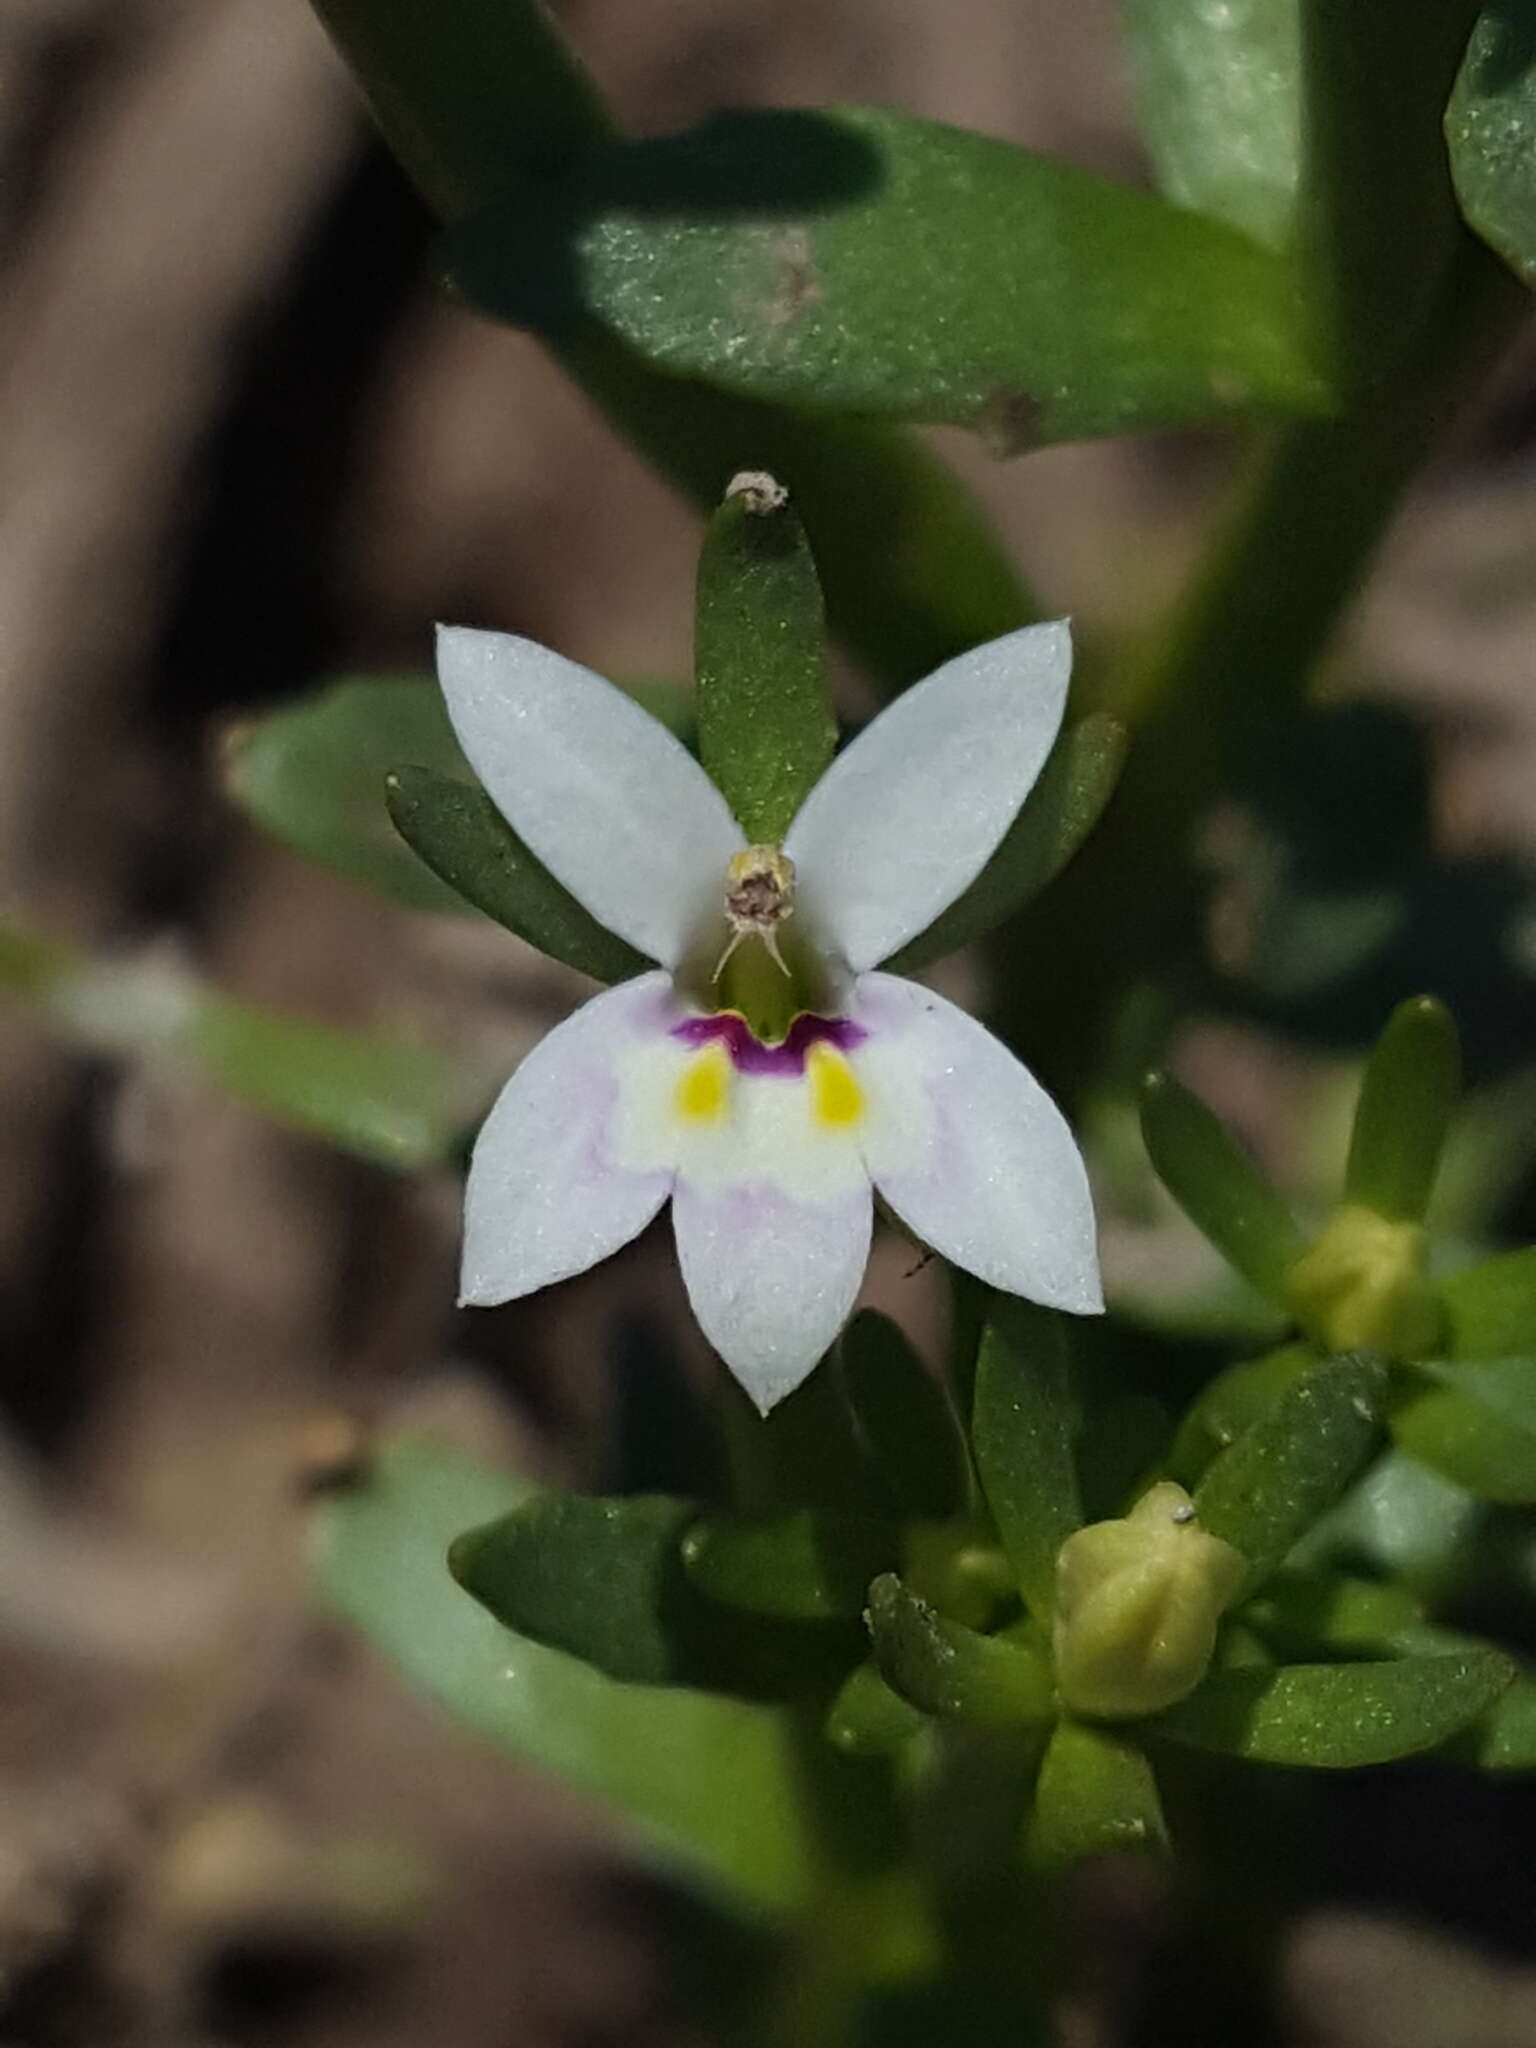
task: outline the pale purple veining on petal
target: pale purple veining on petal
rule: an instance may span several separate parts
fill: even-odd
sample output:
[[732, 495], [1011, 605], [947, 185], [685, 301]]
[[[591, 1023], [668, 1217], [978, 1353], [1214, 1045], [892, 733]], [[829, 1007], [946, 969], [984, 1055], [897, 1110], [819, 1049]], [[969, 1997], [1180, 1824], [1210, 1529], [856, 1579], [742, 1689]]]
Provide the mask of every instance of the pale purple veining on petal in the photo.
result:
[[743, 1017], [733, 1011], [685, 1018], [671, 1027], [673, 1036], [696, 1048], [716, 1042], [723, 1042], [736, 1070], [748, 1075], [794, 1077], [803, 1073], [808, 1052], [816, 1043], [828, 1043], [843, 1052], [862, 1044], [868, 1033], [852, 1019], [824, 1017], [805, 1012], [795, 1018], [783, 1042], [768, 1045], [755, 1037]]

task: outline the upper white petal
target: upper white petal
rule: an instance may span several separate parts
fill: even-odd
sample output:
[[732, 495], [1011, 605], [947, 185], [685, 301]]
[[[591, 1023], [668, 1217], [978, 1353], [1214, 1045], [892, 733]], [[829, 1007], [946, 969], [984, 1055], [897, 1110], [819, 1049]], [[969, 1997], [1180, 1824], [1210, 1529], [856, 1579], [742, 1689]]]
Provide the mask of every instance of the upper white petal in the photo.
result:
[[1051, 1099], [1017, 1059], [977, 1022], [930, 990], [897, 977], [869, 973], [857, 985], [851, 1014], [870, 1034], [850, 1057], [870, 1103], [864, 1158], [877, 1188], [896, 1215], [939, 1254], [997, 1288], [1076, 1313], [1097, 1313], [1103, 1306], [1092, 1201], [1085, 1168], [1071, 1129]]
[[723, 891], [725, 866], [743, 842], [729, 808], [702, 768], [658, 721], [603, 678], [552, 651], [515, 635], [444, 626], [438, 632], [438, 672], [450, 717], [471, 766], [505, 817], [552, 874], [604, 925], [662, 964], [674, 967]]
[[672, 1188], [672, 1171], [661, 1159], [636, 1168], [615, 1158], [615, 1126], [626, 1078], [673, 1017], [669, 976], [656, 971], [596, 996], [534, 1047], [507, 1083], [477, 1137], [466, 1190], [461, 1301], [485, 1306], [512, 1299], [585, 1270], [635, 1237], [658, 1211]]
[[801, 1203], [768, 1184], [706, 1191], [680, 1175], [672, 1207], [680, 1267], [695, 1315], [707, 1339], [764, 1415], [805, 1379], [834, 1340], [853, 1308], [866, 1266], [872, 1226], [872, 1199], [867, 1180], [830, 1203]]
[[796, 866], [803, 904], [857, 973], [876, 965], [925, 928], [968, 887], [996, 848], [1040, 771], [1060, 726], [1071, 667], [1070, 631], [1066, 620], [1023, 628], [954, 658], [894, 701], [833, 762], [795, 817], [783, 845]]

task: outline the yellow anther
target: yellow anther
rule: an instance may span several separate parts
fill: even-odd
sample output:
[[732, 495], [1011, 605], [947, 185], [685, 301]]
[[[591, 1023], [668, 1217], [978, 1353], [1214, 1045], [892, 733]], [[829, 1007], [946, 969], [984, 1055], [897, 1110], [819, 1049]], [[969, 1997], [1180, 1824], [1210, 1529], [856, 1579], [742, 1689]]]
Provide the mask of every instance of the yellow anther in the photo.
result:
[[678, 1113], [687, 1120], [700, 1123], [719, 1122], [728, 1110], [732, 1068], [729, 1053], [723, 1044], [716, 1042], [697, 1054], [687, 1065], [677, 1083], [675, 1100]]
[[843, 1054], [824, 1042], [818, 1042], [810, 1048], [807, 1058], [812, 1094], [813, 1116], [818, 1123], [828, 1128], [846, 1128], [858, 1122], [864, 1110], [863, 1095], [853, 1071]]

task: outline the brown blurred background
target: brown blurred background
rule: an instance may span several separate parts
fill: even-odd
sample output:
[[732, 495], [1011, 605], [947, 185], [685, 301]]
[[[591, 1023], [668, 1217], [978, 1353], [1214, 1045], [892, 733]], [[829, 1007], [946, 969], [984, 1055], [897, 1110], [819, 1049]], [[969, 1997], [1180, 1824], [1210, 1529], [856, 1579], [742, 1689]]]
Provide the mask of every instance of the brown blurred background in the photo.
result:
[[[372, 1170], [276, 1129], [191, 1076], [60, 1051], [18, 1014], [0, 1016], [0, 2044], [112, 2044], [637, 2044], [685, 2041], [656, 1894], [615, 1877], [602, 1817], [460, 1737], [305, 1600], [302, 1480], [345, 1445], [339, 1416], [420, 1420], [590, 1481], [615, 1428], [605, 1352], [636, 1306], [683, 1324], [669, 1262], [649, 1240], [587, 1279], [494, 1319], [452, 1317], [456, 1186]], [[218, 794], [216, 747], [231, 722], [344, 670], [424, 667], [434, 617], [517, 628], [614, 674], [686, 676], [696, 524], [525, 339], [456, 310], [432, 285], [429, 222], [364, 128], [341, 70], [301, 0], [5, 0], [0, 7], [0, 906], [102, 947], [156, 947], [275, 1007], [446, 1045], [495, 1074], [575, 999], [579, 982], [494, 929], [400, 912], [261, 840]], [[725, 104], [877, 101], [969, 124], [1135, 179], [1141, 174], [1107, 0], [571, 0], [562, 16], [626, 120], [649, 131], [684, 125]], [[1402, 522], [1337, 665], [1423, 708], [1435, 730], [1437, 828], [1451, 851], [1536, 838], [1536, 487], [1532, 364], [1516, 352]], [[1005, 467], [947, 440], [1047, 602], [1105, 631], [1141, 618], [1186, 562], [1223, 472], [1223, 451], [1197, 441], [1057, 449]], [[1412, 1970], [1437, 1969], [1478, 2048], [1536, 2039], [1530, 1986], [1491, 1962], [1379, 1925], [1320, 1915], [1290, 1940], [1283, 2003], [1305, 2041], [1412, 2044]], [[1255, 1040], [1211, 1030], [1203, 1048], [1207, 1085], [1272, 1147], [1313, 1070]], [[1116, 2040], [1114, 1984], [1092, 1968], [1074, 2039]], [[926, 1295], [896, 1264], [872, 1284], [917, 1325]]]

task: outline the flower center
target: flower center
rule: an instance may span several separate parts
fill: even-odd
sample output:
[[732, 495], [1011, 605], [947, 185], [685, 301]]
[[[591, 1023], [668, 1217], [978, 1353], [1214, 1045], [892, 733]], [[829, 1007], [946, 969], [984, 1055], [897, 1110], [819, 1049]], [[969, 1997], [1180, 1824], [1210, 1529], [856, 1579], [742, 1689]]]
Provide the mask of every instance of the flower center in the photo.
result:
[[794, 865], [777, 847], [756, 844], [733, 857], [727, 867], [724, 910], [731, 934], [714, 974], [717, 981], [744, 938], [759, 938], [780, 971], [788, 977], [788, 968], [779, 949], [777, 928], [793, 915]]

